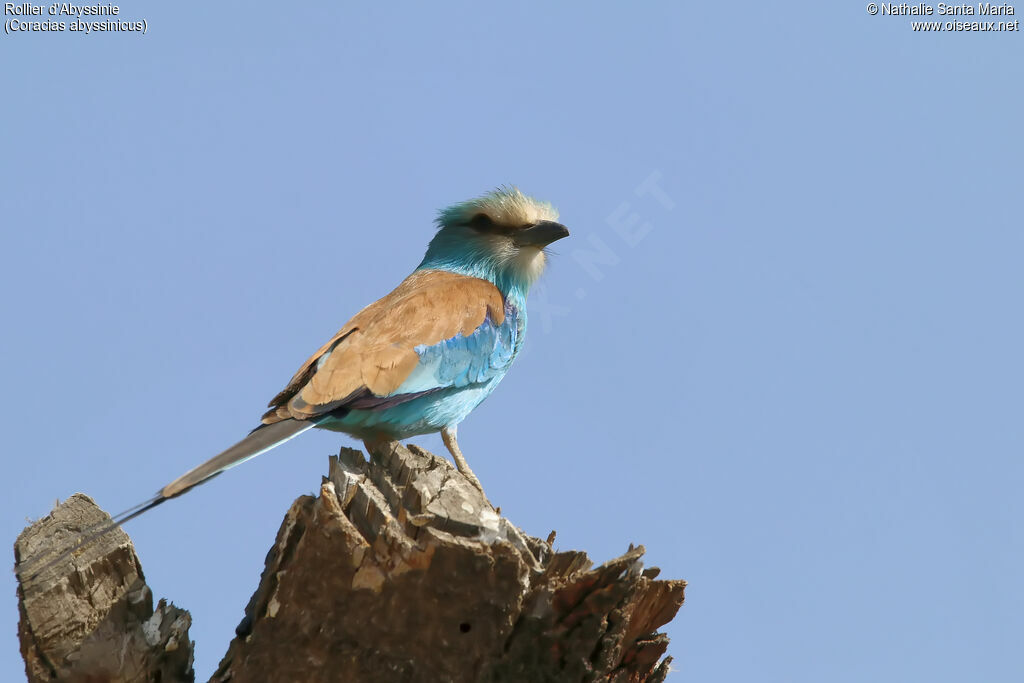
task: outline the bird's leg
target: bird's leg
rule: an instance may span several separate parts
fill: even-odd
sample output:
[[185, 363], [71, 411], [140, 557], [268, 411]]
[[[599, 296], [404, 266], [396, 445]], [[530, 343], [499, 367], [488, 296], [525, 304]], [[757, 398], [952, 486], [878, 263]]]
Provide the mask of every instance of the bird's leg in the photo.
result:
[[375, 433], [363, 439], [363, 442], [368, 454], [369, 454], [372, 460], [374, 452], [384, 444], [395, 440], [382, 433]]
[[457, 443], [457, 428], [454, 426], [442, 428], [441, 432], [442, 440], [455, 462], [458, 469], [461, 474], [483, 494], [483, 489], [479, 480], [470, 468]]

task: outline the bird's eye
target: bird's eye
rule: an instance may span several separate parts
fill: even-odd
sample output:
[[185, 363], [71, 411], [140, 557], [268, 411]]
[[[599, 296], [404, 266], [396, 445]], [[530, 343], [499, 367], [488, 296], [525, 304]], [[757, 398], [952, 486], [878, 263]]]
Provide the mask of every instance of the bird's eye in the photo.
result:
[[493, 228], [493, 222], [487, 214], [483, 213], [476, 213], [469, 221], [468, 225], [475, 230], [480, 231], [486, 231]]

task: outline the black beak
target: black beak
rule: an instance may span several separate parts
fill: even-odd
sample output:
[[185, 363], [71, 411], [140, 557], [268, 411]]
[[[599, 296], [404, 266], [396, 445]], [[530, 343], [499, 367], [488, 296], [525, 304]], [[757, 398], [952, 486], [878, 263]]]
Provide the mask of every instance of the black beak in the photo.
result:
[[569, 230], [562, 224], [552, 221], [541, 221], [531, 226], [517, 231], [513, 235], [513, 240], [517, 247], [528, 246], [543, 247], [555, 241], [569, 236]]

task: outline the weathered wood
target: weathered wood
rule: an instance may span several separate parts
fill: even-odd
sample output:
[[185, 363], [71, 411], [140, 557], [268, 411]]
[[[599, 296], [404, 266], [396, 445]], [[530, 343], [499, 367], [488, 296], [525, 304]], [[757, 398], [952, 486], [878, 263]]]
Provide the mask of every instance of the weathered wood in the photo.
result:
[[[596, 568], [582, 551], [554, 552], [553, 534], [545, 541], [522, 534], [445, 460], [415, 447], [386, 442], [375, 448], [368, 463], [361, 452], [346, 448], [332, 459], [318, 496], [302, 496], [290, 507], [267, 558], [261, 581], [212, 681], [239, 683], [366, 681], [609, 681], [663, 681], [668, 672], [667, 637], [655, 631], [672, 619], [684, 600], [685, 581], [656, 581], [658, 570], [641, 568], [642, 546]], [[189, 614], [161, 602], [156, 611], [129, 538], [118, 529], [18, 585], [22, 617], [20, 635], [30, 681], [192, 681]], [[79, 493], [21, 534], [15, 547], [19, 559], [72, 547], [81, 534], [110, 519]]]
[[16, 564], [33, 557], [61, 558], [52, 565], [44, 561], [35, 575], [19, 575], [18, 593], [20, 613], [19, 638], [29, 681], [122, 682], [148, 681], [167, 683], [192, 682], [192, 644], [187, 636], [191, 621], [189, 614], [161, 600], [156, 609], [131, 541], [121, 529], [115, 529], [63, 557], [62, 553], [73, 548], [84, 533], [110, 522], [110, 518], [87, 495], [75, 494], [46, 517], [22, 531], [15, 544]]
[[368, 464], [357, 450], [344, 449], [331, 463], [318, 497], [301, 497], [290, 508], [268, 557], [260, 585], [213, 680], [232, 683], [291, 681], [662, 681], [667, 674], [670, 659], [661, 660], [669, 641], [655, 629], [671, 620], [682, 603], [685, 581], [654, 581], [657, 570], [641, 570], [642, 548], [632, 548], [623, 556], [592, 570], [584, 552], [554, 552], [548, 542], [526, 536], [497, 513], [446, 461], [417, 448], [391, 443], [379, 446]]

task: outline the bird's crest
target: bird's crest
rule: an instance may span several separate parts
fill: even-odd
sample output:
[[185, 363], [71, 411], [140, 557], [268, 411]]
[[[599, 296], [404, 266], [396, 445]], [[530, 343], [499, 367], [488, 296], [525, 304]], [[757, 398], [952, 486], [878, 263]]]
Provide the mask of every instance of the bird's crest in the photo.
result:
[[540, 201], [526, 195], [515, 186], [503, 186], [481, 196], [449, 207], [440, 211], [435, 223], [441, 228], [468, 222], [476, 215], [485, 214], [494, 224], [511, 227], [517, 227], [534, 224], [541, 221], [557, 221], [559, 216], [558, 211], [549, 203]]

